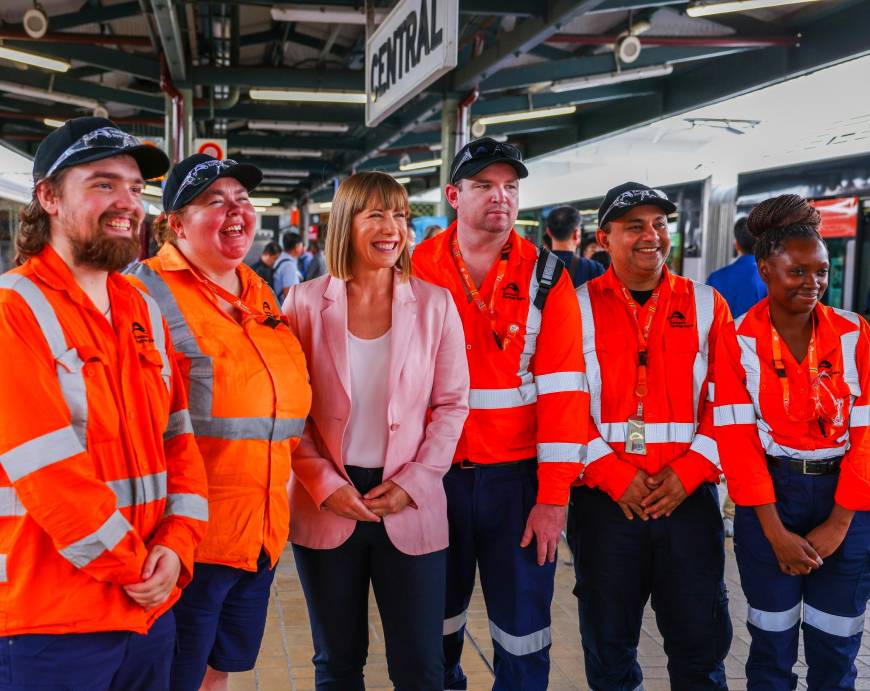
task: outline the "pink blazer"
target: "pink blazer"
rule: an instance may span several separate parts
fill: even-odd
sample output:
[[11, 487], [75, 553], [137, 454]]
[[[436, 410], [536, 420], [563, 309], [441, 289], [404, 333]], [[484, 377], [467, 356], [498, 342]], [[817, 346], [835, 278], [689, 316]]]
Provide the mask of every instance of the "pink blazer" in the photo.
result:
[[[397, 275], [393, 291], [388, 418], [390, 427], [383, 478], [392, 480], [409, 494], [413, 504], [384, 518], [385, 529], [394, 546], [405, 554], [420, 555], [443, 549], [448, 545], [446, 502], [442, 479], [449, 468], [468, 410], [469, 378], [462, 325], [450, 294], [444, 289], [412, 277], [409, 282], [400, 282]], [[330, 549], [341, 545], [352, 533], [357, 521], [335, 515], [321, 506], [338, 487], [350, 482], [344, 467], [343, 440], [350, 414], [350, 376], [347, 346], [347, 299], [345, 282], [327, 275], [292, 287], [282, 307], [305, 352], [313, 393], [313, 403], [300, 446], [293, 454], [290, 493], [292, 542], [309, 548]]]

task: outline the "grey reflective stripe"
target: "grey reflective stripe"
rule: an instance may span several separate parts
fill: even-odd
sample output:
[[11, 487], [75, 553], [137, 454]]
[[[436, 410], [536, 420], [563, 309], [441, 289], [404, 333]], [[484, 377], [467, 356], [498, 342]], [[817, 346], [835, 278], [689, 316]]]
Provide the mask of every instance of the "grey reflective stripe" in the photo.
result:
[[[690, 444], [695, 436], [695, 423], [646, 423], [644, 429], [646, 443], [685, 443]], [[602, 423], [598, 425], [601, 436], [607, 443], [625, 442], [627, 437], [627, 423], [622, 422], [618, 423]]]
[[707, 400], [714, 403], [715, 384], [712, 382], [708, 382], [708, 387]]
[[841, 335], [841, 346], [843, 358], [843, 377], [850, 390], [850, 394], [856, 399], [861, 395], [860, 376], [858, 371], [856, 355], [857, 346], [860, 330]]
[[709, 436], [701, 434], [696, 434], [690, 446], [690, 450], [694, 451], [705, 457], [709, 461], [718, 468], [721, 469], [721, 465], [717, 445], [715, 441]]
[[188, 409], [182, 409], [170, 414], [167, 426], [163, 434], [164, 443], [178, 435], [187, 434], [193, 434], [193, 428]]
[[776, 443], [772, 438], [769, 431], [760, 429], [759, 428], [758, 432], [761, 443], [765, 453], [773, 456], [786, 457], [798, 460], [815, 460], [835, 458], [844, 456], [848, 448], [844, 445], [839, 447], [808, 450], [793, 448]]
[[0, 554], [0, 582], [4, 583], [8, 582], [7, 569], [7, 554]]
[[749, 403], [743, 404], [716, 405], [714, 408], [714, 426], [722, 426], [742, 424], [755, 424], [757, 420], [755, 408], [753, 404]]
[[486, 410], [510, 408], [515, 408], [533, 404], [537, 401], [537, 387], [534, 380], [517, 388], [503, 389], [471, 389], [469, 393], [469, 408]]
[[604, 457], [613, 452], [612, 448], [600, 437], [597, 437], [588, 443], [587, 450], [586, 460], [585, 462], [587, 467], [592, 463]]
[[859, 634], [863, 631], [865, 616], [863, 612], [859, 616], [849, 617], [830, 614], [804, 603], [804, 621], [806, 625], [822, 631], [831, 635], [842, 637], [850, 637]]
[[214, 377], [213, 359], [202, 352], [196, 339], [169, 287], [156, 272], [146, 265], [140, 263], [131, 271], [147, 288], [152, 298], [157, 302], [167, 322], [175, 349], [188, 357], [190, 362], [190, 373], [188, 397], [189, 413], [194, 433], [199, 436], [231, 440], [262, 440], [278, 442], [295, 437], [301, 437], [305, 419], [289, 418], [284, 419], [264, 418], [234, 418], [213, 416]]
[[0, 456], [0, 464], [5, 470], [11, 482], [16, 482], [27, 475], [62, 460], [85, 451], [71, 425], [67, 426], [23, 443]]
[[537, 392], [539, 396], [552, 393], [571, 392], [588, 392], [588, 383], [585, 374], [581, 372], [557, 372], [539, 375], [534, 379], [537, 386]]
[[446, 636], [454, 634], [458, 632], [466, 625], [468, 612], [466, 610], [453, 617], [444, 620], [443, 625], [443, 635]]
[[600, 368], [595, 347], [595, 325], [593, 312], [587, 284], [583, 284], [576, 292], [581, 314], [583, 349], [586, 368], [586, 374], [590, 396], [590, 414], [597, 425], [601, 423], [601, 392], [602, 384]]
[[83, 449], [87, 449], [87, 430], [88, 410], [85, 383], [82, 369], [84, 364], [75, 348], [69, 348], [60, 323], [53, 308], [37, 285], [26, 277], [14, 274], [0, 275], [0, 287], [14, 291], [23, 299], [33, 314], [56, 362], [56, 370], [61, 391], [70, 413], [72, 427]]
[[797, 625], [800, 620], [801, 612], [801, 603], [799, 603], [787, 611], [776, 612], [772, 612], [756, 609], [750, 606], [748, 610], [748, 622], [758, 628], [770, 632], [781, 632], [789, 630]]
[[208, 504], [207, 499], [197, 494], [181, 493], [170, 493], [168, 496], [166, 509], [164, 515], [168, 516], [172, 515], [176, 515], [202, 521], [208, 521]]
[[854, 406], [850, 414], [850, 427], [870, 426], [870, 405], [863, 405], [859, 406]]
[[548, 442], [548, 443], [537, 443], [537, 460], [540, 462], [553, 462], [582, 463], [585, 459], [585, 450], [584, 445], [577, 443], [564, 443]]
[[126, 519], [116, 509], [94, 533], [60, 550], [60, 554], [78, 568], [83, 568], [98, 558], [106, 551], [111, 551], [124, 537], [132, 528]]
[[134, 506], [140, 506], [166, 498], [167, 486], [166, 471], [145, 476], [126, 478], [117, 480], [107, 481], [106, 485], [115, 493], [117, 500], [117, 508], [124, 508]]
[[17, 517], [23, 516], [27, 513], [13, 487], [0, 487], [0, 518]]
[[540, 651], [551, 644], [551, 631], [549, 626], [533, 633], [522, 636], [515, 636], [507, 633], [501, 629], [490, 619], [489, 623], [491, 634], [493, 641], [498, 643], [505, 651], [514, 656], [521, 656], [526, 655]]
[[531, 275], [529, 286], [529, 303], [526, 321], [526, 329], [523, 344], [523, 350], [520, 356], [517, 374], [521, 381], [521, 386], [532, 383], [533, 377], [529, 370], [530, 362], [536, 351], [537, 338], [540, 332], [542, 321], [542, 312], [535, 305], [539, 284], [537, 277], [537, 265], [536, 263]]
[[695, 356], [693, 364], [693, 407], [696, 423], [701, 400], [701, 392], [709, 373], [709, 337], [712, 326], [715, 306], [714, 290], [708, 286], [693, 282], [696, 325], [698, 341], [698, 351]]
[[159, 306], [153, 298], [143, 291], [137, 289], [144, 300], [148, 311], [151, 330], [154, 341], [154, 345], [160, 354], [162, 362], [162, 369], [161, 374], [168, 391], [171, 391], [171, 370], [166, 345], [165, 332], [163, 326], [163, 319]]

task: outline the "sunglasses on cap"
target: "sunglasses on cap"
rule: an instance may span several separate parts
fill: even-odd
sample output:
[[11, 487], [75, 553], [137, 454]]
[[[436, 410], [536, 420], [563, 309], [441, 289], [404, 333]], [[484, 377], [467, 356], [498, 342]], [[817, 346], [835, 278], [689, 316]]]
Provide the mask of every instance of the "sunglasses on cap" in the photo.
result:
[[205, 161], [194, 166], [187, 174], [180, 185], [172, 202], [172, 207], [174, 207], [186, 189], [193, 187], [198, 187], [203, 184], [213, 181], [217, 175], [224, 170], [231, 168], [238, 163], [232, 159], [216, 160]]
[[67, 160], [74, 155], [92, 149], [124, 149], [141, 146], [140, 139], [116, 128], [104, 127], [92, 131], [84, 135], [63, 152], [50, 167], [44, 177], [49, 177]]
[[451, 171], [451, 179], [455, 176], [460, 167], [469, 161], [479, 158], [488, 158], [500, 155], [522, 163], [522, 156], [520, 150], [516, 147], [507, 143], [497, 142], [490, 140], [477, 140], [467, 145], [462, 155], [454, 161]]

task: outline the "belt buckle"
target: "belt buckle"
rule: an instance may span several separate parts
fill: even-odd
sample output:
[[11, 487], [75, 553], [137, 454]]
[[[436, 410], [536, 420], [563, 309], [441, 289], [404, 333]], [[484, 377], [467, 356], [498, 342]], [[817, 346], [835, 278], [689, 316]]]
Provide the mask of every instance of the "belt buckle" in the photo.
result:
[[802, 469], [802, 474], [810, 476], [817, 476], [825, 474], [824, 471], [817, 471], [815, 472], [808, 470], [807, 464], [811, 459], [804, 458], [802, 461], [803, 468]]
[[459, 463], [460, 469], [467, 470], [471, 470], [475, 469], [475, 465], [467, 459], [462, 459]]

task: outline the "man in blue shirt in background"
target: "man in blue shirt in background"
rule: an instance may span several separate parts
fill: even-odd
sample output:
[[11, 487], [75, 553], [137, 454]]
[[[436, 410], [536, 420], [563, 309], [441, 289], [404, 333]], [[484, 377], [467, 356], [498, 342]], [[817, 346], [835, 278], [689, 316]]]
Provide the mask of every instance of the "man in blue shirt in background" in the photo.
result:
[[707, 284], [717, 290], [726, 300], [734, 318], [739, 317], [767, 295], [767, 288], [759, 275], [754, 255], [755, 237], [748, 231], [745, 216], [735, 223], [734, 231], [737, 259], [730, 264], [713, 272], [707, 280]]
[[546, 220], [547, 226], [546, 233], [550, 238], [553, 253], [565, 264], [575, 288], [592, 279], [603, 274], [606, 269], [599, 263], [577, 255], [576, 251], [581, 239], [581, 217], [579, 211], [573, 207], [565, 205], [557, 207], [551, 211]]

